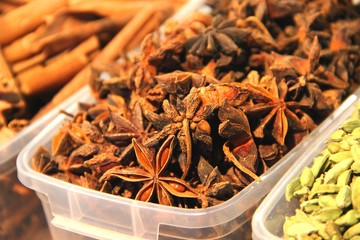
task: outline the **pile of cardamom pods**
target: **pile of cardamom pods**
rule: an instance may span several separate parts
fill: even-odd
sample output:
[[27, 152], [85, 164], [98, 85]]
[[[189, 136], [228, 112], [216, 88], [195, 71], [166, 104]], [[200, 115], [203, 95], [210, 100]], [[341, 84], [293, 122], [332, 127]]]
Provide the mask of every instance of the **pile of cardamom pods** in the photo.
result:
[[300, 207], [293, 216], [286, 218], [283, 228], [284, 232], [284, 239], [360, 239], [360, 103], [358, 103], [354, 112], [350, 118], [344, 122], [338, 130], [331, 134], [326, 144], [326, 149], [322, 151], [320, 155], [315, 158], [312, 166], [304, 168], [300, 176], [292, 180], [286, 187], [285, 197], [289, 201], [295, 197], [299, 199]]

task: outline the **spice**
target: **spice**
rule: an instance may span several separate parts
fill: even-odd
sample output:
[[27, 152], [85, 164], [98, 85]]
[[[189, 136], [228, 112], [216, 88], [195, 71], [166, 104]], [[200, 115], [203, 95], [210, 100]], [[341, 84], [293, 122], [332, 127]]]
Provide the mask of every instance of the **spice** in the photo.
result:
[[[350, 24], [360, 19], [347, 2], [337, 8], [331, 5], [334, 15], [322, 18], [319, 14], [329, 14], [313, 2], [292, 8], [292, 3], [282, 4], [278, 7], [291, 9], [282, 14], [278, 13], [274, 3], [262, 2], [212, 1], [213, 10], [211, 14], [195, 13], [181, 23], [172, 21], [165, 24], [163, 35], [151, 34], [144, 38], [141, 47], [141, 53], [131, 59], [121, 58], [116, 64], [92, 67], [91, 84], [99, 103], [92, 105], [82, 104], [82, 110], [65, 123], [53, 141], [53, 150], [39, 149], [43, 155], [50, 156], [43, 168], [38, 153], [33, 157], [34, 169], [51, 169], [46, 174], [66, 181], [124, 197], [187, 208], [209, 207], [222, 203], [235, 195], [254, 180], [261, 181], [260, 176], [304, 138], [335, 109], [350, 92], [357, 88], [359, 82], [354, 71], [359, 68], [359, 52], [355, 50], [358, 40], [351, 31], [342, 37], [347, 38], [345, 53], [340, 55], [344, 65], [338, 65], [339, 50], [331, 50], [329, 44], [337, 22], [344, 21]], [[309, 170], [290, 187], [298, 196], [306, 190], [301, 184], [308, 186], [317, 184]], [[313, 8], [318, 18], [309, 25], [300, 22], [302, 14], [306, 14]], [[329, 178], [329, 185], [319, 188], [315, 194], [328, 191], [339, 191], [339, 186], [334, 187]], [[332, 150], [349, 147], [343, 142], [337, 146], [333, 146]], [[330, 214], [335, 217], [339, 211], [331, 209]], [[163, 149], [170, 144], [171, 148], [162, 153]]]
[[359, 208], [360, 184], [358, 173], [355, 169], [359, 160], [360, 146], [358, 131], [360, 122], [359, 113], [360, 105], [358, 104], [352, 117], [344, 122], [338, 131], [331, 135], [327, 143], [327, 147], [320, 156], [316, 157], [312, 166], [304, 168], [300, 178], [295, 179], [288, 184], [286, 188], [286, 198], [289, 202], [293, 197], [300, 199], [300, 208], [296, 210], [295, 216], [286, 217], [284, 225], [284, 235], [285, 239], [327, 239], [335, 236], [341, 239], [349, 239], [354, 236], [359, 234], [359, 227], [357, 223], [360, 219]]

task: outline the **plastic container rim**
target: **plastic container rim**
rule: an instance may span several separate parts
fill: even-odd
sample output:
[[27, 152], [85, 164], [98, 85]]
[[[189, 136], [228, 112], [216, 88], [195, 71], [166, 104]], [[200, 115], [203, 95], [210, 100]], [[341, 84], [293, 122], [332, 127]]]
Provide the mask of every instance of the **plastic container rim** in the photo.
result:
[[[308, 154], [305, 152], [298, 156], [299, 159], [296, 165], [288, 169], [285, 174], [281, 177], [276, 185], [272, 189], [262, 202], [255, 212], [252, 221], [253, 237], [258, 237], [255, 239], [282, 239], [269, 232], [267, 227], [263, 224], [261, 224], [264, 217], [269, 215], [269, 214], [273, 209], [273, 203], [279, 200], [283, 197], [285, 189], [284, 188], [284, 183], [298, 176], [302, 169], [314, 160], [304, 157]], [[346, 111], [350, 111], [352, 105], [360, 101], [360, 86], [353, 94], [352, 94], [341, 104], [339, 108], [334, 111], [326, 120], [335, 119], [334, 123], [337, 129], [340, 125], [347, 118], [341, 117]], [[320, 131], [316, 136], [315, 140], [317, 139], [321, 142], [316, 142], [316, 144], [321, 145], [326, 137], [330, 135], [329, 132], [324, 131]], [[258, 238], [260, 237], [257, 233], [262, 233], [261, 237], [266, 237], [264, 238]]]

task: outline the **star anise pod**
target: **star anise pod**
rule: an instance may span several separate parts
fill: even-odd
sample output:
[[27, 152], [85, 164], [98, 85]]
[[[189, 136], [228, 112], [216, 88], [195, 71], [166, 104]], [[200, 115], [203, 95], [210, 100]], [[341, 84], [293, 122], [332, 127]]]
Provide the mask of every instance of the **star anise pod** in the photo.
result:
[[220, 82], [216, 79], [207, 75], [201, 75], [194, 73], [188, 72], [177, 71], [165, 74], [157, 75], [156, 79], [158, 83], [162, 88], [166, 90], [167, 93], [174, 94], [178, 97], [182, 99], [189, 94], [190, 91], [193, 87], [198, 88], [208, 85], [212, 83], [216, 84]]
[[120, 157], [120, 161], [126, 157], [132, 151], [133, 147], [132, 143], [132, 139], [137, 139], [140, 143], [144, 143], [144, 142], [148, 135], [149, 126], [145, 128], [145, 124], [141, 107], [139, 103], [137, 103], [134, 108], [132, 112], [129, 117], [123, 116], [118, 113], [110, 112], [111, 120], [111, 125], [103, 135], [106, 140], [116, 145], [116, 146], [123, 147]]
[[148, 63], [157, 68], [157, 72], [170, 72], [181, 69], [181, 63], [179, 57], [179, 56], [183, 50], [184, 45], [186, 40], [185, 36], [183, 34], [179, 34], [175, 37], [163, 42], [158, 49], [152, 52], [148, 58]]
[[219, 58], [221, 54], [228, 56], [235, 56], [241, 52], [240, 46], [245, 44], [250, 33], [246, 30], [235, 27], [236, 22], [231, 20], [225, 20], [221, 15], [217, 15], [213, 20], [212, 25], [207, 28], [204, 33], [188, 40], [186, 44], [189, 48], [189, 53], [197, 56], [206, 57], [211, 57], [218, 56], [215, 58]]
[[247, 39], [247, 46], [256, 48], [261, 49], [268, 52], [273, 50], [277, 50], [278, 49], [278, 45], [271, 34], [265, 26], [257, 17], [253, 16], [250, 16], [245, 19], [238, 19], [235, 26], [244, 31], [249, 32], [249, 35]]
[[81, 124], [68, 121], [67, 121], [57, 134], [55, 136], [53, 139], [52, 144], [52, 153], [54, 156], [59, 155], [65, 156], [69, 156], [73, 150], [86, 143], [90, 143], [91, 141], [87, 135], [85, 134], [81, 128]]
[[166, 169], [171, 159], [174, 145], [174, 135], [170, 135], [163, 143], [156, 154], [156, 156], [142, 145], [137, 140], [133, 139], [133, 143], [138, 164], [139, 162], [140, 167], [116, 167], [109, 170], [100, 178], [100, 181], [109, 180], [112, 178], [119, 178], [127, 182], [144, 183], [136, 195], [135, 199], [147, 202], [151, 201], [170, 206], [174, 204], [174, 197], [182, 199], [185, 198], [200, 198], [200, 193], [183, 180], [173, 176], [168, 176]]
[[[215, 205], [219, 203], [232, 197], [236, 192], [236, 191], [228, 179], [219, 172], [218, 166], [213, 167], [209, 162], [202, 157], [200, 157], [199, 162], [197, 166], [197, 172], [200, 180], [202, 184], [201, 187], [201, 191], [206, 195], [209, 205]], [[216, 202], [216, 204], [213, 203]]]
[[143, 53], [135, 58], [135, 63], [132, 69], [130, 76], [131, 85], [135, 90], [137, 94], [141, 95], [146, 94], [149, 89], [155, 86], [154, 78], [157, 72], [157, 69], [149, 63], [149, 55], [158, 48], [158, 44], [153, 35], [148, 35], [143, 41], [141, 47]]
[[254, 116], [261, 117], [261, 120], [259, 124], [253, 131], [254, 136], [258, 138], [265, 138], [264, 130], [268, 127], [270, 127], [274, 138], [282, 147], [285, 143], [285, 138], [288, 132], [289, 127], [295, 130], [305, 130], [305, 126], [294, 112], [295, 109], [301, 109], [302, 106], [297, 101], [288, 101], [286, 97], [288, 92], [288, 87], [283, 79], [279, 84], [276, 83], [275, 78], [271, 78], [268, 87], [266, 88], [249, 84], [246, 85], [250, 93], [254, 104], [251, 106], [244, 107], [244, 111], [249, 117]]
[[218, 116], [221, 122], [219, 126], [219, 135], [228, 140], [224, 145], [223, 148], [225, 156], [241, 171], [250, 176], [254, 179], [259, 181], [259, 178], [256, 174], [256, 168], [258, 156], [257, 152], [257, 148], [251, 133], [250, 126], [247, 118], [243, 111], [230, 106], [228, 102], [225, 99], [218, 112]]
[[303, 9], [304, 4], [304, 0], [277, 0], [278, 1], [272, 0], [271, 0], [266, 1], [269, 16], [274, 19], [281, 18], [288, 16], [297, 12]]
[[146, 135], [144, 127], [144, 123], [143, 119], [142, 110], [139, 103], [137, 103], [134, 108], [132, 113], [127, 114], [131, 116], [124, 116], [116, 112], [109, 111], [111, 121], [111, 125], [104, 134], [104, 138], [109, 141], [117, 145], [122, 146], [127, 145], [131, 142], [133, 138], [140, 139], [141, 142]]
[[348, 87], [349, 83], [345, 80], [339, 78], [319, 64], [320, 48], [319, 42], [317, 37], [315, 37], [308, 55], [307, 59], [295, 56], [281, 55], [274, 53], [267, 57], [270, 75], [271, 74], [276, 77], [277, 81], [284, 79], [289, 88], [288, 91], [293, 100], [296, 100], [303, 105], [306, 105], [315, 110], [323, 112], [326, 115], [334, 109], [334, 106], [329, 104], [326, 100], [324, 93], [326, 89], [337, 89], [340, 94]]
[[267, 1], [261, 0], [244, 0], [240, 1], [236, 0], [231, 0], [229, 4], [224, 8], [229, 8], [228, 18], [232, 19], [235, 18], [240, 19], [244, 19], [250, 16], [250, 15], [254, 15], [257, 18], [262, 21], [266, 16], [268, 11], [267, 6]]
[[51, 155], [47, 148], [40, 146], [39, 146], [32, 157], [31, 161], [32, 167], [35, 170], [42, 173], [49, 174], [56, 172], [57, 172], [58, 168], [58, 166], [56, 162], [52, 160]]
[[209, 107], [202, 108], [200, 112], [199, 109], [201, 101], [198, 92], [196, 88], [192, 88], [189, 94], [182, 101], [175, 105], [171, 104], [168, 100], [164, 100], [162, 108], [165, 112], [161, 114], [152, 113], [154, 112], [145, 111], [145, 116], [159, 131], [146, 141], [144, 145], [153, 146], [163, 139], [171, 135], [176, 135], [179, 141], [181, 150], [181, 154], [179, 158], [179, 163], [183, 173], [182, 178], [185, 178], [188, 172], [191, 163], [193, 147], [193, 141], [203, 146], [205, 151], [211, 150], [212, 146], [211, 132], [211, 128], [206, 118], [212, 114], [213, 108]]
[[123, 95], [131, 88], [129, 76], [131, 72], [134, 63], [125, 59], [120, 59], [117, 63], [100, 65], [101, 64], [91, 65], [91, 80], [89, 83], [92, 88], [95, 95], [102, 99], [105, 98], [108, 94], [117, 95]]

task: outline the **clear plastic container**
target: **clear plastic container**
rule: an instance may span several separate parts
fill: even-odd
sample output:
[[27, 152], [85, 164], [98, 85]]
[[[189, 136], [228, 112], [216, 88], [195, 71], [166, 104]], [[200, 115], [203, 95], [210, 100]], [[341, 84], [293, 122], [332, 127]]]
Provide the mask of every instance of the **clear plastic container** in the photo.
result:
[[291, 180], [300, 175], [305, 166], [311, 166], [315, 157], [319, 155], [321, 151], [326, 148], [325, 141], [334, 131], [338, 129], [345, 120], [350, 117], [355, 108], [355, 103], [360, 101], [360, 87], [355, 93], [348, 97], [334, 113], [326, 119], [324, 123], [315, 130], [315, 134], [311, 134], [306, 140], [312, 144], [307, 147], [303, 148], [303, 154], [289, 161], [296, 164], [293, 165], [282, 178], [277, 178], [278, 182], [273, 189], [264, 200], [254, 214], [252, 222], [253, 239], [258, 240], [269, 240], [282, 239], [283, 235], [283, 225], [285, 221], [285, 216], [290, 216], [294, 214], [295, 210], [299, 206], [299, 202], [295, 199], [289, 202], [285, 198], [285, 190], [286, 186]]
[[[358, 100], [360, 92], [351, 96], [304, 141], [299, 144], [267, 172], [261, 176], [261, 182], [254, 182], [231, 199], [219, 205], [205, 209], [184, 209], [137, 201], [92, 190], [68, 183], [59, 180], [34, 171], [31, 167], [31, 158], [39, 145], [50, 147], [52, 138], [62, 124], [66, 116], [59, 116], [45, 129], [29, 143], [19, 155], [17, 160], [18, 176], [21, 182], [28, 187], [36, 191], [42, 202], [51, 230], [53, 239], [86, 239], [90, 238], [103, 239], [220, 239], [251, 239], [251, 221], [253, 213], [262, 200], [288, 169], [296, 163], [297, 168], [302, 163], [298, 159], [302, 153], [311, 154], [307, 149], [317, 150], [319, 143], [315, 139], [323, 139], [326, 134], [325, 130], [335, 128], [333, 121], [344, 117], [344, 113], [352, 103]], [[279, 205], [269, 205], [273, 208], [277, 206], [283, 212], [291, 209], [288, 203], [284, 202]], [[257, 217], [254, 226], [254, 236], [258, 234], [257, 224], [261, 218]], [[73, 113], [77, 111], [77, 103], [66, 110]], [[83, 101], [93, 101], [89, 92], [87, 97], [83, 95]], [[276, 199], [281, 199], [283, 192]], [[278, 220], [272, 218], [270, 222]]]
[[16, 157], [25, 145], [29, 142], [59, 114], [59, 109], [65, 109], [80, 97], [89, 92], [89, 88], [86, 87], [80, 90], [66, 101], [53, 110], [25, 128], [15, 136], [11, 140], [0, 145], [0, 187], [1, 191], [0, 198], [0, 239], [26, 239], [31, 234], [33, 239], [48, 239], [50, 236], [47, 226], [45, 216], [41, 206], [41, 202], [34, 192], [21, 184], [17, 178], [16, 165]]

